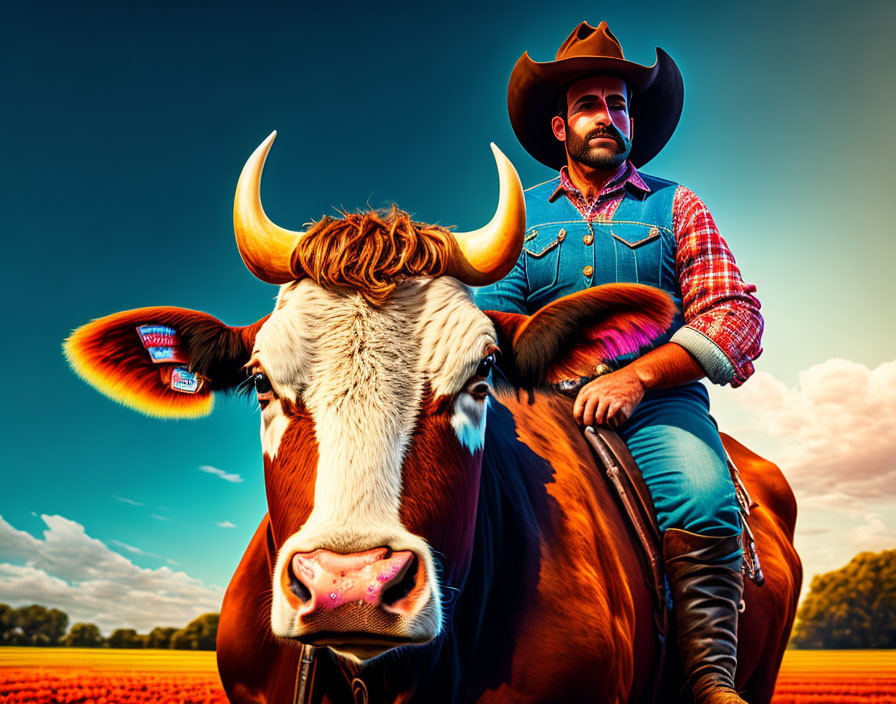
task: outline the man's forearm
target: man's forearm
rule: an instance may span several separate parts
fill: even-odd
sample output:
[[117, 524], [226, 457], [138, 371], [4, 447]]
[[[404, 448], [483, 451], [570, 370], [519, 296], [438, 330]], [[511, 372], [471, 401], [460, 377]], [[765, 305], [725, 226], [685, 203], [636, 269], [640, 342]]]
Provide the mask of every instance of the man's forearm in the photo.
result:
[[649, 352], [631, 363], [628, 367], [638, 378], [646, 391], [669, 388], [704, 378], [706, 375], [703, 369], [693, 356], [683, 347], [677, 344], [669, 342]]

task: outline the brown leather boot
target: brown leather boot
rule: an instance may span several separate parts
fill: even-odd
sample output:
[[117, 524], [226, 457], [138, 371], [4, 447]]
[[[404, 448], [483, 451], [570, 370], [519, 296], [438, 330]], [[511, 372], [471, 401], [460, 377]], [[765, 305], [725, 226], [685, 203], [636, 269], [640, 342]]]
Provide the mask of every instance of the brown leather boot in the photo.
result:
[[716, 537], [704, 536], [677, 529], [667, 529], [664, 534], [663, 556], [673, 603], [679, 649], [687, 684], [693, 693], [695, 704], [747, 704], [734, 690], [734, 678], [736, 669], [738, 608], [743, 591], [743, 579], [741, 573], [723, 565], [713, 564], [733, 553], [738, 546], [739, 536]]

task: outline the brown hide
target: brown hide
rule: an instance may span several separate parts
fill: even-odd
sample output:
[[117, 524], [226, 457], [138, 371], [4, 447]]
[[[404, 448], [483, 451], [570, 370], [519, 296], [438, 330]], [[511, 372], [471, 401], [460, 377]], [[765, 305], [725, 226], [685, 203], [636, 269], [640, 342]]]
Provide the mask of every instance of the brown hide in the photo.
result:
[[508, 677], [497, 689], [483, 693], [478, 702], [587, 702], [635, 701], [649, 680], [656, 653], [650, 595], [645, 582], [634, 543], [609, 493], [580, 431], [572, 419], [571, 400], [535, 392], [530, 403], [528, 394], [500, 396], [500, 401], [513, 413], [520, 441], [550, 464], [554, 480], [545, 485], [550, 511], [540, 529], [542, 540], [536, 599], [518, 616], [522, 624], [513, 647], [513, 665]]
[[276, 553], [269, 518], [266, 514], [254, 535], [228, 587], [222, 606], [217, 637], [217, 660], [220, 675], [229, 699], [233, 702], [260, 704], [268, 702], [292, 702], [296, 675], [301, 650], [299, 646], [273, 636], [270, 625], [270, 611], [272, 576]]
[[[470, 602], [480, 600], [490, 609], [509, 603], [503, 621], [485, 613], [483, 622], [470, 628], [459, 622], [451, 625], [460, 635], [453, 647], [404, 649], [398, 661], [386, 657], [360, 674], [386, 702], [458, 700], [473, 702], [644, 702], [654, 679], [657, 651], [651, 597], [634, 542], [571, 415], [571, 400], [537, 393], [501, 395], [500, 400], [512, 414], [521, 447], [545, 465], [521, 468], [528, 473], [543, 472], [534, 483], [538, 545], [529, 557], [538, 568], [532, 573], [511, 571], [521, 556], [514, 554], [512, 564], [494, 560], [502, 572], [494, 576], [489, 593], [474, 593], [468, 583], [455, 619], [468, 619]], [[760, 589], [748, 583], [745, 596], [748, 611], [741, 621], [738, 682], [750, 704], [768, 704], [793, 619], [801, 578], [801, 566], [791, 543], [795, 518], [793, 495], [778, 468], [723, 435], [726, 448], [741, 468], [741, 475], [759, 506], [753, 510], [750, 523], [757, 539], [767, 583]], [[273, 547], [266, 517], [228, 589], [222, 613], [218, 645], [222, 679], [233, 702], [289, 702], [299, 649], [269, 636], [268, 616]], [[347, 681], [330, 654], [324, 653], [319, 661], [316, 701], [350, 701]], [[434, 684], [415, 682], [416, 673], [431, 673]], [[673, 686], [662, 701], [677, 702], [677, 687]], [[513, 583], [522, 574], [528, 583]]]
[[[313, 420], [303, 404], [280, 400], [288, 425], [281, 439], [277, 454], [274, 458], [264, 455], [264, 471], [268, 510], [275, 543], [279, 545], [301, 528], [312, 511], [318, 459], [318, 449]], [[270, 559], [276, 561], [276, 553]]]
[[405, 456], [402, 471], [402, 487], [399, 518], [402, 525], [414, 535], [424, 536], [430, 548], [443, 557], [440, 565], [445, 571], [441, 576], [442, 583], [457, 584], [467, 572], [473, 547], [472, 542], [479, 488], [480, 452], [472, 454], [458, 442], [456, 433], [449, 420], [453, 397], [430, 399], [428, 393], [418, 417], [416, 427]]
[[802, 582], [802, 566], [792, 542], [796, 519], [796, 503], [792, 490], [778, 467], [754, 453], [727, 435], [721, 434], [723, 443], [753, 499], [759, 505], [752, 509], [748, 521], [755, 538], [766, 581], [762, 587], [757, 587], [752, 581], [746, 580], [744, 598], [746, 610], [740, 621], [737, 684], [744, 692], [745, 699], [752, 704], [770, 702], [775, 681], [793, 623]]

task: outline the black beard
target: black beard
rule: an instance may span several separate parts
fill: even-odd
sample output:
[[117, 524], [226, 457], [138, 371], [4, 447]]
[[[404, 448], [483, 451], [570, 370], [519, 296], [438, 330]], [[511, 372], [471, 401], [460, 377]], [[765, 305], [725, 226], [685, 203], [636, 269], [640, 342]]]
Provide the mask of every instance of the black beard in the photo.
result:
[[[567, 122], [567, 132], [566, 147], [569, 157], [573, 160], [589, 167], [600, 170], [616, 170], [625, 162], [631, 152], [632, 142], [626, 137], [613, 125], [604, 130], [599, 129], [590, 131], [583, 139], [570, 130]], [[590, 147], [588, 141], [595, 136], [606, 136], [612, 138], [616, 143], [612, 153], [604, 146]]]

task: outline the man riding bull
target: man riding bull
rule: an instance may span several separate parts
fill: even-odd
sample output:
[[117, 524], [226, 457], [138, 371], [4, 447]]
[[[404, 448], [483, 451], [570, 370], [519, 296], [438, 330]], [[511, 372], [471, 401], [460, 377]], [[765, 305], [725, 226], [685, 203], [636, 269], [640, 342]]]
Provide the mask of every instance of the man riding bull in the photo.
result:
[[518, 60], [510, 79], [507, 99], [512, 126], [523, 147], [540, 162], [559, 170], [559, 176], [526, 190], [527, 227], [524, 249], [511, 273], [498, 283], [479, 289], [475, 299], [481, 309], [530, 314], [555, 299], [594, 286], [615, 282], [643, 283], [668, 292], [679, 310], [669, 330], [644, 355], [621, 359], [615, 372], [601, 369], [579, 389], [573, 412], [580, 423], [612, 426], [626, 442], [650, 490], [663, 536], [663, 555], [674, 607], [680, 651], [687, 681], [698, 704], [744, 703], [734, 690], [738, 613], [743, 587], [738, 504], [715, 423], [709, 415], [708, 395], [700, 379], [738, 387], [752, 374], [763, 327], [754, 287], [745, 283], [705, 204], [688, 188], [637, 171], [660, 151], [676, 128], [683, 102], [683, 84], [677, 65], [659, 48], [654, 66], [644, 66], [625, 60], [620, 44], [603, 21], [596, 29], [583, 21], [566, 39], [553, 62], [536, 63], [526, 53]]

